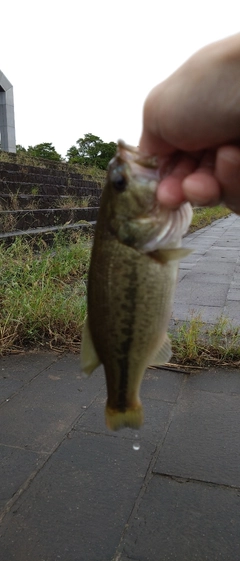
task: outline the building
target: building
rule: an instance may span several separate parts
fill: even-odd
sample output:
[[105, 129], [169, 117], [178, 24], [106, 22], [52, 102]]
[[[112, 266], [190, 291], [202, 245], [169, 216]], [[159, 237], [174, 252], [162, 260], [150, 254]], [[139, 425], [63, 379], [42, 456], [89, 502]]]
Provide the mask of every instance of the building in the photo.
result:
[[14, 110], [13, 89], [12, 85], [0, 70], [0, 149], [4, 151], [16, 153], [15, 127]]

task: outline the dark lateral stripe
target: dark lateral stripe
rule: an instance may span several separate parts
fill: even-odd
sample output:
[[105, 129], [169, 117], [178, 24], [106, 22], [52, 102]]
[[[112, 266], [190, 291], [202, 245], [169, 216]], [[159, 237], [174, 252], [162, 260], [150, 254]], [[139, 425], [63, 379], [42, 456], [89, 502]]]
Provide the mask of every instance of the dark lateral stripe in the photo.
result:
[[122, 412], [126, 410], [128, 405], [127, 400], [127, 396], [129, 376], [129, 356], [131, 349], [131, 345], [133, 341], [135, 320], [136, 304], [137, 273], [135, 264], [133, 261], [131, 271], [127, 276], [128, 284], [125, 290], [125, 298], [126, 298], [124, 306], [127, 312], [127, 322], [121, 333], [126, 336], [123, 341], [119, 350], [121, 357], [118, 361], [120, 372], [120, 376], [117, 406], [118, 410]]

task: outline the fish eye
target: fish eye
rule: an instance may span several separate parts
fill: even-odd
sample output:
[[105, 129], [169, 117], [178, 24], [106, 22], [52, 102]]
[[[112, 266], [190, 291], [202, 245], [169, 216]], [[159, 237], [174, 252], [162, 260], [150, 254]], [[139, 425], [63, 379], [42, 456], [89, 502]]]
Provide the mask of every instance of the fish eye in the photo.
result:
[[119, 168], [115, 168], [110, 171], [110, 180], [112, 184], [117, 191], [122, 192], [124, 191], [127, 185], [127, 181], [121, 169]]

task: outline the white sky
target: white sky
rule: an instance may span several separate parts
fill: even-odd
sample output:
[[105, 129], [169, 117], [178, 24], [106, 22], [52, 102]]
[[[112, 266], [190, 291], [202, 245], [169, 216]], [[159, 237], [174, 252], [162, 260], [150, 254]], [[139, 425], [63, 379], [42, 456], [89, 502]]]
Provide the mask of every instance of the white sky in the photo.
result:
[[116, 141], [120, 138], [131, 144], [137, 144], [141, 133], [142, 105], [149, 90], [169, 75], [194, 52], [204, 45], [240, 31], [240, 0], [118, 0], [42, 0], [38, 3], [31, 0], [6, 0], [1, 3], [0, 24], [0, 69], [14, 86], [16, 142], [26, 147], [43, 142], [52, 142], [58, 152], [65, 156], [68, 148], [76, 143], [77, 139], [89, 132], [101, 137], [105, 142]]

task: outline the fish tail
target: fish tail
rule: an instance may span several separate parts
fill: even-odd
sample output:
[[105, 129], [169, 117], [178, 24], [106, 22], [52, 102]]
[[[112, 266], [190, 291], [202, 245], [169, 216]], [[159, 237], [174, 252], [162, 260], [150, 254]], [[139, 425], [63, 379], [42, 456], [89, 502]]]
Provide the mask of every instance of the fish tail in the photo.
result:
[[116, 431], [122, 428], [127, 427], [134, 429], [139, 429], [143, 422], [144, 418], [142, 406], [140, 403], [134, 407], [130, 407], [123, 411], [117, 409], [113, 409], [108, 406], [106, 406], [105, 414], [106, 422], [107, 427], [112, 430]]

